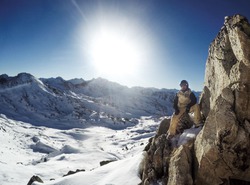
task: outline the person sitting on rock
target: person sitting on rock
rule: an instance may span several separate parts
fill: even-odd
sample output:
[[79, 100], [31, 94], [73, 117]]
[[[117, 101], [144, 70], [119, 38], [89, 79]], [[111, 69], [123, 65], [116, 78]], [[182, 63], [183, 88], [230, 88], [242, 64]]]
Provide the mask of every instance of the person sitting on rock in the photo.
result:
[[194, 122], [196, 127], [200, 125], [201, 121], [201, 117], [200, 108], [198, 104], [197, 103], [197, 99], [192, 91], [190, 90], [188, 82], [186, 80], [182, 80], [180, 84], [181, 88], [181, 89], [176, 95], [174, 101], [174, 106], [175, 111], [171, 119], [170, 125], [168, 130], [167, 132], [168, 136], [167, 136], [169, 139], [176, 135], [176, 130], [178, 125], [180, 121], [182, 116], [186, 113], [194, 113]]

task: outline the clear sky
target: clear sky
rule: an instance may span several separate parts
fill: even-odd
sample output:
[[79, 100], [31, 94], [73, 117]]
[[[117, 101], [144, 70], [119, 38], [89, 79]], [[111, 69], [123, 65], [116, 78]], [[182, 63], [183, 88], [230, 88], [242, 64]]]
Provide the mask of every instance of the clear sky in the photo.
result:
[[0, 0], [0, 74], [6, 74], [14, 76], [21, 72], [27, 72], [39, 78], [42, 77], [47, 78], [60, 76], [65, 79], [80, 78], [87, 80], [94, 78], [101, 77], [130, 87], [135, 86], [163, 88], [179, 88], [179, 82], [184, 79], [188, 80], [193, 90], [202, 90], [205, 72], [205, 66], [209, 46], [223, 25], [225, 16], [237, 14], [241, 14], [250, 19], [250, 0], [244, 0], [157, 0], [49, 0]]

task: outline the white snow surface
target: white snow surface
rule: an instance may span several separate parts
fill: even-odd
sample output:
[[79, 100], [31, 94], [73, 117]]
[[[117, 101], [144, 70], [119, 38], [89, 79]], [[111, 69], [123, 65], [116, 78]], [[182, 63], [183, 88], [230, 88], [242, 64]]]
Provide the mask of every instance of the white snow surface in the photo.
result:
[[[77, 128], [66, 130], [62, 130], [53, 128], [41, 127], [18, 121], [12, 120], [1, 114], [0, 117], [0, 138], [1, 142], [0, 155], [0, 185], [14, 185], [27, 184], [29, 180], [33, 175], [37, 175], [47, 184], [71, 185], [76, 184], [86, 185], [93, 184], [138, 184], [140, 181], [138, 174], [139, 165], [141, 160], [143, 150], [147, 143], [149, 138], [154, 136], [160, 120], [156, 121], [145, 117], [141, 119], [137, 125], [121, 130], [114, 130], [103, 127]], [[71, 171], [75, 171], [78, 169], [86, 171], [65, 177], [61, 177]], [[100, 162], [109, 160], [115, 161], [100, 167]], [[50, 179], [56, 179], [51, 182]]]
[[[0, 118], [0, 138], [1, 142], [0, 155], [0, 185], [16, 185], [27, 184], [29, 180], [33, 175], [37, 175], [44, 181], [43, 185], [131, 185], [137, 185], [141, 181], [139, 177], [139, 167], [143, 154], [143, 150], [148, 142], [149, 138], [154, 136], [161, 120], [155, 120], [149, 117], [142, 117], [137, 125], [121, 130], [114, 130], [109, 128], [101, 127], [77, 128], [66, 130], [36, 126], [26, 123], [10, 119], [1, 113]], [[202, 128], [190, 128], [181, 135], [177, 141], [178, 145], [184, 144], [190, 139], [195, 137]], [[77, 169], [86, 171], [64, 177], [62, 177], [70, 171], [76, 171]], [[99, 166], [101, 161], [114, 161], [103, 166]], [[32, 185], [41, 185], [41, 183], [36, 182]]]
[[[138, 155], [121, 160], [120, 160], [116, 162], [110, 163], [93, 171], [83, 172], [77, 173], [77, 174], [66, 177], [47, 183], [45, 184], [48, 185], [81, 185], [79, 184], [86, 185], [116, 185], [114, 184], [120, 185], [139, 184], [141, 181], [139, 177], [138, 176], [138, 170], [139, 164], [142, 159], [142, 155], [140, 154], [136, 154]], [[41, 183], [32, 183], [35, 185], [41, 185]]]
[[[44, 181], [44, 185], [116, 185], [137, 185], [140, 181], [138, 171], [143, 152], [149, 138], [154, 136], [162, 117], [172, 113], [172, 103], [176, 90], [134, 87], [130, 88], [100, 78], [89, 81], [78, 79], [67, 81], [61, 78], [39, 79], [27, 73], [22, 73], [14, 77], [6, 75], [0, 75], [0, 138], [1, 142], [0, 153], [0, 185], [25, 185], [33, 175], [37, 175]], [[176, 145], [180, 145], [195, 137], [200, 129], [191, 128], [176, 139]], [[86, 171], [63, 177], [70, 171], [76, 171], [77, 169]], [[100, 167], [100, 161], [114, 161], [106, 165]]]

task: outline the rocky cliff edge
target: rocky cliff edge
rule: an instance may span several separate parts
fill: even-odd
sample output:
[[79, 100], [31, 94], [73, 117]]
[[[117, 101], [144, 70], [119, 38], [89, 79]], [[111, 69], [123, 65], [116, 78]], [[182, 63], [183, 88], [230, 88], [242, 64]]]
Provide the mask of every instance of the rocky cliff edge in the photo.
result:
[[[247, 19], [240, 15], [235, 15], [230, 17], [225, 17], [224, 25], [210, 46], [208, 58], [206, 64], [205, 80], [203, 92], [201, 96], [200, 106], [205, 119], [204, 128], [197, 129], [193, 129], [194, 134], [190, 136], [192, 129], [188, 126], [182, 130], [183, 133], [178, 135], [171, 140], [166, 139], [166, 132], [169, 126], [170, 120], [166, 119], [162, 121], [155, 137], [150, 139], [149, 144], [145, 147], [144, 158], [141, 164], [140, 173], [143, 185], [159, 184], [166, 185], [239, 185], [250, 185], [250, 25]], [[186, 137], [185, 142], [180, 143], [180, 138]], [[189, 128], [189, 134], [184, 130]], [[197, 132], [199, 133], [195, 139]]]

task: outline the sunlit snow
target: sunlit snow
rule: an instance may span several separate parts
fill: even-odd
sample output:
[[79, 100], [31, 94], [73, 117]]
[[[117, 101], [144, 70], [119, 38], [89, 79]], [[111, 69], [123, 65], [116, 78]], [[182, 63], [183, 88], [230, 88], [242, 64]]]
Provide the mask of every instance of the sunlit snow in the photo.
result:
[[[36, 127], [27, 123], [15, 121], [7, 118], [1, 114], [0, 119], [1, 126], [0, 133], [0, 138], [2, 142], [0, 155], [0, 178], [1, 184], [8, 185], [15, 185], [26, 184], [33, 175], [37, 175], [43, 179], [47, 184], [80, 184], [104, 184], [125, 184], [130, 180], [132, 185], [140, 182], [138, 174], [138, 168], [142, 154], [142, 152], [150, 137], [154, 136], [157, 127], [159, 123], [151, 119], [143, 118], [138, 125], [122, 130], [114, 130], [103, 127], [93, 127], [82, 129], [77, 128], [68, 130], [62, 130], [43, 127]], [[61, 178], [66, 174], [71, 170], [75, 171], [78, 169], [83, 169], [86, 171], [79, 174]], [[100, 162], [109, 160], [115, 161], [104, 166], [100, 167]], [[50, 179], [57, 179], [51, 182]]]
[[[75, 79], [67, 82], [61, 78], [38, 79], [28, 73], [22, 73], [13, 78], [6, 75], [1, 75], [0, 119], [0, 138], [1, 142], [0, 153], [0, 185], [15, 185], [26, 184], [33, 175], [39, 176], [45, 184], [76, 185], [106, 185], [117, 184], [121, 185], [138, 184], [140, 180], [138, 171], [144, 148], [147, 144], [149, 139], [154, 136], [159, 125], [164, 116], [170, 115], [172, 111], [172, 100], [177, 90], [173, 90], [135, 87], [129, 88], [100, 78], [89, 81]], [[199, 129], [191, 128], [183, 133], [176, 142], [176, 146], [180, 145], [195, 137]], [[73, 175], [62, 177], [70, 171], [74, 172], [77, 170], [82, 171]], [[100, 162], [113, 161], [101, 167]]]

